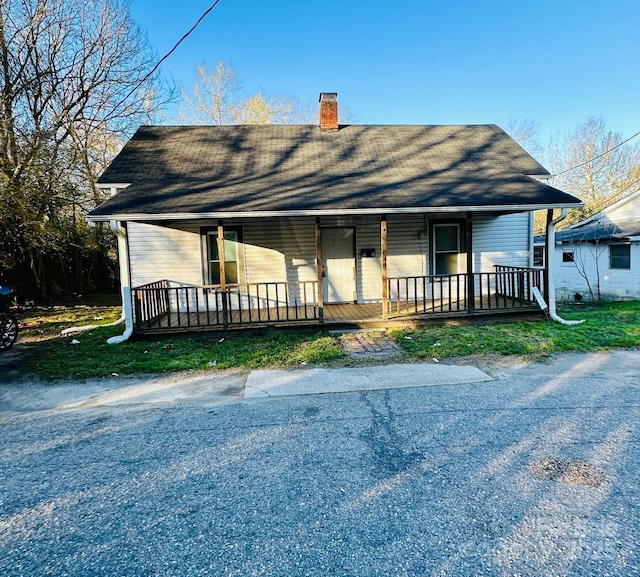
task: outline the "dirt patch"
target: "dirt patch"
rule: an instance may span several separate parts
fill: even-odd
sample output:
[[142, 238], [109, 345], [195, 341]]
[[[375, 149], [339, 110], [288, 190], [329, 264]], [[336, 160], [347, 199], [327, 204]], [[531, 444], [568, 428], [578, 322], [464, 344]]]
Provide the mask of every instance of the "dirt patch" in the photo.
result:
[[23, 363], [24, 358], [28, 351], [29, 345], [22, 343], [17, 343], [11, 348], [0, 353], [0, 384], [23, 382], [27, 380], [32, 381], [37, 380], [36, 376], [26, 372]]
[[544, 459], [530, 463], [528, 469], [537, 477], [541, 479], [593, 488], [597, 488], [605, 482], [606, 478], [603, 472], [595, 468], [585, 461], [581, 460], [567, 460], [550, 456], [544, 457]]

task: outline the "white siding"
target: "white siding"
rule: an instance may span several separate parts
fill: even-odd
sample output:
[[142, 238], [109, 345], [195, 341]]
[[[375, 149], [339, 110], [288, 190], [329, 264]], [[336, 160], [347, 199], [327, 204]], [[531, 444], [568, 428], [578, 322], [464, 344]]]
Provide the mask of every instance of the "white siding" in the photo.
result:
[[200, 284], [202, 280], [202, 266], [200, 254], [200, 239], [197, 233], [154, 225], [132, 222], [127, 225], [131, 274], [131, 282], [133, 287], [165, 279], [184, 284]]
[[531, 218], [529, 212], [498, 216], [494, 216], [482, 214], [474, 216], [473, 241], [473, 250], [475, 257], [474, 272], [492, 272], [494, 265], [523, 266], [529, 266], [529, 254], [531, 242]]
[[403, 276], [422, 276], [428, 274], [427, 264], [428, 258], [428, 228], [422, 215], [408, 215], [400, 217], [396, 216], [388, 218], [388, 256], [387, 260], [388, 276], [392, 277]]
[[[609, 268], [609, 249], [606, 243], [595, 245], [585, 243], [575, 244], [566, 244], [555, 248], [554, 265], [556, 296], [557, 300], [574, 301], [574, 295], [579, 294], [586, 300], [597, 300], [598, 284], [602, 300], [640, 299], [640, 284], [638, 277], [640, 266], [640, 243], [631, 243], [631, 268], [627, 270]], [[575, 263], [562, 263], [562, 252], [574, 252], [575, 258]]]
[[[382, 297], [381, 246], [381, 218], [375, 216], [358, 218], [356, 232], [356, 242], [358, 297], [359, 302], [373, 302], [380, 301]], [[363, 249], [375, 249], [375, 256], [362, 258], [360, 254]]]
[[[406, 215], [404, 216], [389, 216], [387, 220], [387, 273], [389, 277], [400, 276], [421, 276], [427, 274], [427, 263], [428, 235], [424, 215]], [[377, 216], [358, 217], [356, 224], [356, 246], [358, 294], [358, 302], [379, 302], [382, 297], [381, 231], [381, 217]], [[375, 257], [363, 257], [360, 252], [365, 249], [375, 249]]]
[[612, 208], [603, 213], [603, 218], [612, 222], [616, 222], [622, 220], [640, 219], [640, 196], [634, 196], [633, 198], [625, 202], [624, 201], [620, 202], [620, 206], [612, 205]]
[[313, 281], [317, 279], [315, 263], [315, 218], [275, 218], [264, 220], [244, 220], [244, 234], [246, 281], [251, 283], [274, 282]]
[[[267, 221], [244, 221], [244, 232], [247, 278], [247, 282], [288, 281], [307, 281], [316, 280], [315, 259], [315, 219], [311, 218], [293, 219], [271, 219]], [[380, 238], [380, 216], [362, 217], [339, 217], [321, 218], [321, 228], [354, 227], [356, 232], [356, 261], [358, 302], [378, 302], [382, 297]], [[388, 258], [389, 276], [410, 276], [426, 274], [426, 241], [419, 238], [425, 228], [423, 216], [391, 217], [388, 222], [389, 232]], [[375, 257], [361, 257], [361, 249], [375, 249]]]
[[[226, 226], [242, 226], [243, 242], [239, 252], [243, 257], [244, 281], [248, 283], [308, 281], [317, 281], [315, 262], [315, 218], [311, 217], [294, 218], [242, 219], [224, 222]], [[200, 228], [216, 226], [216, 221], [189, 221], [167, 227], [137, 223], [129, 223], [129, 241], [133, 287], [167, 278], [175, 283], [197, 285], [206, 283], [201, 245]], [[505, 216], [475, 215], [473, 237], [475, 259], [474, 271], [492, 272], [494, 264], [527, 266], [529, 261], [530, 225], [529, 212]], [[429, 274], [429, 219], [460, 217], [459, 215], [390, 215], [388, 219], [388, 277], [424, 276]], [[356, 232], [356, 261], [358, 302], [378, 302], [382, 295], [381, 273], [380, 216], [321, 218], [321, 227], [354, 227]], [[361, 256], [362, 249], [374, 249], [374, 257]], [[466, 269], [461, 259], [461, 273]]]
[[[602, 300], [640, 299], [640, 243], [634, 242], [630, 244], [631, 269], [609, 269], [609, 244], [603, 241], [595, 244], [586, 242], [566, 243], [555, 247], [554, 260], [554, 274], [557, 300], [575, 300], [575, 295], [581, 295], [584, 300], [598, 300], [598, 292]], [[605, 226], [621, 221], [640, 220], [640, 193], [636, 192], [628, 198], [620, 201], [598, 214], [596, 218], [583, 221], [592, 224]], [[563, 252], [573, 252], [575, 256], [575, 263], [562, 263]], [[576, 225], [575, 230], [581, 230]]]

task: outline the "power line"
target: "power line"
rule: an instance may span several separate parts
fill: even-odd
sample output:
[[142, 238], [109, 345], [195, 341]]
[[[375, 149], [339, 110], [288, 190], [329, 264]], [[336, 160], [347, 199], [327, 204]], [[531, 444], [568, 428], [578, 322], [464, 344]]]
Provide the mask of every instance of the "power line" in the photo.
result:
[[118, 104], [115, 108], [117, 109], [155, 73], [161, 65], [180, 45], [199, 25], [221, 0], [215, 0], [211, 6], [205, 11], [195, 23], [176, 43], [155, 65], [150, 72], [146, 74], [122, 100]]
[[634, 180], [626, 186], [618, 191], [614, 194], [609, 197], [602, 199], [597, 210], [594, 209], [592, 213], [589, 217], [594, 215], [604, 210], [610, 206], [636, 193], [637, 189], [628, 194], [621, 196], [623, 193], [635, 185], [640, 183], [640, 178]]
[[616, 149], [622, 146], [640, 135], [640, 131], [634, 134], [630, 137], [614, 146], [608, 149], [602, 153], [584, 162], [564, 170], [558, 173], [551, 175], [551, 179], [582, 167], [596, 160], [609, 154]]

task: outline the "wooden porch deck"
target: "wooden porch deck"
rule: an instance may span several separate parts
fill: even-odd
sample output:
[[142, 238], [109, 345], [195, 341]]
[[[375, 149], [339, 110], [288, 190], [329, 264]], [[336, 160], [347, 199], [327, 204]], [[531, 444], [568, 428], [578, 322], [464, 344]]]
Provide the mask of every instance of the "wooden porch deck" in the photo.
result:
[[475, 299], [475, 304], [473, 312], [468, 312], [466, 299], [462, 299], [458, 301], [439, 301], [435, 306], [424, 309], [417, 308], [413, 301], [391, 303], [391, 310], [386, 319], [383, 319], [381, 303], [372, 303], [360, 304], [350, 303], [325, 305], [324, 310], [325, 323], [344, 324], [354, 323], [365, 325], [387, 325], [412, 323], [418, 324], [445, 318], [471, 318], [479, 316], [520, 312], [529, 313], [541, 310], [530, 302], [524, 302], [518, 299], [501, 297], [500, 301], [489, 307], [479, 299]]
[[249, 319], [246, 311], [230, 311], [227, 326], [223, 324], [221, 319], [215, 319], [215, 312], [173, 312], [164, 313], [136, 326], [136, 332], [147, 334], [157, 334], [171, 332], [211, 331], [230, 329], [256, 329], [274, 326], [283, 327], [325, 326], [386, 327], [397, 325], [407, 325], [417, 326], [440, 320], [453, 318], [470, 320], [476, 317], [519, 312], [529, 314], [539, 312], [539, 308], [531, 304], [508, 298], [492, 308], [479, 308], [480, 302], [475, 302], [478, 307], [473, 313], [466, 312], [466, 302], [444, 303], [436, 311], [416, 312], [413, 303], [402, 303], [399, 308], [394, 302], [393, 312], [383, 319], [381, 303], [372, 303], [358, 304], [354, 303], [326, 304], [323, 311], [324, 315], [322, 320], [311, 312], [312, 307], [283, 307], [270, 309], [268, 317], [264, 315], [260, 318]]
[[520, 312], [530, 313], [538, 309], [532, 288], [541, 286], [541, 270], [515, 267], [503, 267], [495, 272], [438, 276], [404, 277], [388, 279], [387, 305], [385, 316], [382, 302], [361, 304], [350, 303], [318, 305], [319, 299], [316, 281], [267, 283], [236, 285], [223, 289], [219, 286], [171, 286], [170, 281], [159, 281], [133, 290], [136, 332], [178, 332], [243, 328], [344, 325], [362, 326], [420, 325], [446, 318], [470, 319], [475, 316]]

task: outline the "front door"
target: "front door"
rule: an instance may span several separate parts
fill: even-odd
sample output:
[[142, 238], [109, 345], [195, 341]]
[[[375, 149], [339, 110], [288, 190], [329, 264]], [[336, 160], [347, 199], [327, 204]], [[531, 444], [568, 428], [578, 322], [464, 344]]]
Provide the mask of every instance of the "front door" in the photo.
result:
[[355, 302], [356, 298], [356, 287], [354, 233], [354, 228], [336, 228], [334, 229], [322, 229], [323, 283], [324, 297], [325, 303]]

